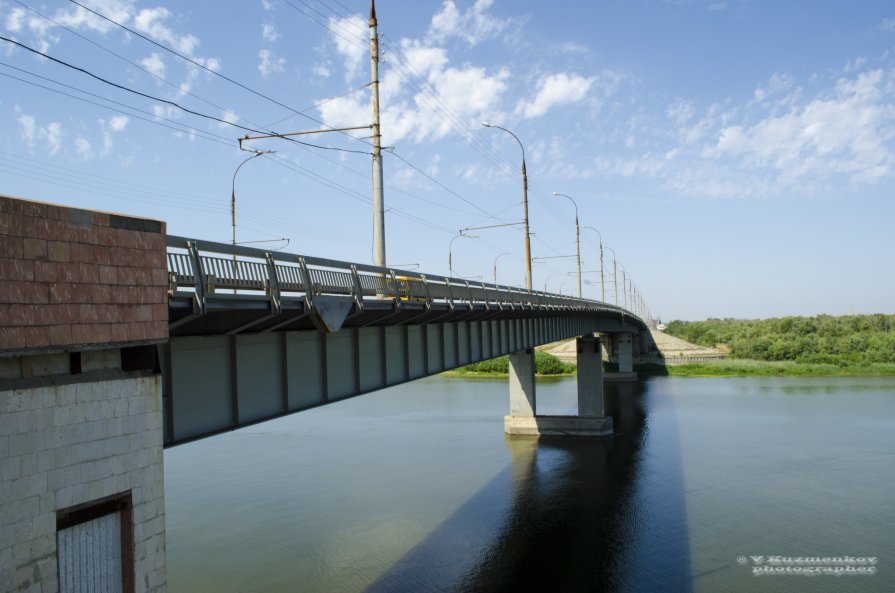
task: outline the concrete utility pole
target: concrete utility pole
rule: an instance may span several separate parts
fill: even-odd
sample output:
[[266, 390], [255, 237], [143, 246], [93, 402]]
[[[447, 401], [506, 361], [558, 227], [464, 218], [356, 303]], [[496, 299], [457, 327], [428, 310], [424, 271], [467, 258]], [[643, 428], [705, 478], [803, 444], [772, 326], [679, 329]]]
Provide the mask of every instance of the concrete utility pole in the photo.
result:
[[530, 237], [527, 192], [528, 188], [524, 146], [519, 138], [511, 131], [503, 127], [492, 124], [486, 121], [481, 124], [489, 128], [496, 128], [504, 131], [511, 135], [517, 142], [522, 152], [522, 168], [521, 168], [523, 187], [523, 211], [524, 217], [523, 221], [524, 227], [526, 274], [526, 290], [532, 291], [532, 279]]
[[373, 153], [372, 157], [373, 197], [373, 250], [374, 264], [381, 267], [386, 267], [385, 228], [381, 142], [379, 99], [379, 48], [375, 0], [371, 0], [371, 5], [369, 23], [370, 30], [372, 111], [373, 119]]
[[580, 301], [583, 297], [582, 290], [581, 268], [580, 247], [580, 241], [579, 218], [576, 201], [570, 196], [557, 192], [553, 192], [553, 195], [559, 197], [565, 197], [571, 201], [575, 209], [575, 219], [576, 241], [577, 276], [578, 278], [578, 297]]
[[595, 232], [596, 232], [599, 238], [599, 245], [600, 279], [601, 301], [605, 302], [604, 270], [603, 267], [603, 250], [602, 237], [600, 231], [594, 227], [586, 226], [582, 228], [593, 230]]

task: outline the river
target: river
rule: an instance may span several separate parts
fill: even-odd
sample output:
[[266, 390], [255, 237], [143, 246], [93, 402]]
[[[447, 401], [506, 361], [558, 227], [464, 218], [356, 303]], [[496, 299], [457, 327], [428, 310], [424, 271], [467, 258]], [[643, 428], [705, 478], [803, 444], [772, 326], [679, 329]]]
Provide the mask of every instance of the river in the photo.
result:
[[[479, 591], [864, 592], [895, 591], [895, 378], [654, 378], [634, 383], [606, 383], [606, 407], [615, 420], [616, 435], [603, 439], [537, 439], [505, 437], [501, 428], [508, 406], [507, 381], [433, 377], [165, 451], [168, 580], [170, 593], [277, 593]], [[575, 378], [538, 382], [538, 413], [575, 413]]]

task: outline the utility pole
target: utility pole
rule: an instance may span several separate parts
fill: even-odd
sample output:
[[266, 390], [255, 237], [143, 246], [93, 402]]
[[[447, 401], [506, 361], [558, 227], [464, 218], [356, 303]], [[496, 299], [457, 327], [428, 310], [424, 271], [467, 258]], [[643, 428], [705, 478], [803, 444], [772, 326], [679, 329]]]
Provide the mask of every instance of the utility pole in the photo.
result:
[[386, 267], [385, 228], [381, 142], [379, 96], [379, 47], [377, 21], [375, 10], [375, 0], [371, 0], [370, 18], [369, 19], [371, 58], [371, 80], [373, 127], [372, 183], [373, 187], [373, 249], [374, 265], [382, 267]]

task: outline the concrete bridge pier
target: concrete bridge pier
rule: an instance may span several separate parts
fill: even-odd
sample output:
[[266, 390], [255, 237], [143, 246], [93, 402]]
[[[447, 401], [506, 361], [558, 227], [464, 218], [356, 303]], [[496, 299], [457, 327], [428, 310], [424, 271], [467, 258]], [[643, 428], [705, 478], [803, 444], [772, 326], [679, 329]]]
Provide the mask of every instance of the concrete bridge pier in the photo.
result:
[[627, 333], [613, 335], [614, 349], [618, 365], [618, 372], [610, 373], [606, 373], [605, 379], [609, 381], [633, 381], [637, 379], [637, 374], [633, 370], [633, 356], [634, 346], [632, 334]]
[[578, 416], [544, 416], [536, 414], [536, 394], [534, 350], [528, 349], [509, 354], [510, 415], [505, 417], [505, 433], [511, 435], [542, 436], [603, 436], [613, 434], [612, 418], [603, 414], [602, 360], [599, 338], [590, 334], [577, 338], [578, 386]]

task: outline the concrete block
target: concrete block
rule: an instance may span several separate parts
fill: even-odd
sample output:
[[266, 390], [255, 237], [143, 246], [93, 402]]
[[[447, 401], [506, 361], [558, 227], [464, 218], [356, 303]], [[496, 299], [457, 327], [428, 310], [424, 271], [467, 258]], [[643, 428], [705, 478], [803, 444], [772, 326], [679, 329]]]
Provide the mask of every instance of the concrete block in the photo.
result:
[[13, 434], [9, 436], [9, 452], [11, 456], [16, 456], [28, 453], [40, 451], [45, 449], [45, 431], [36, 431], [20, 434]]
[[0, 379], [17, 379], [22, 378], [21, 358], [17, 357], [13, 357], [11, 358], [0, 358]]
[[70, 359], [67, 353], [53, 354], [21, 357], [22, 372], [22, 376], [26, 378], [31, 377], [39, 377], [61, 375], [68, 375], [70, 372]]
[[81, 357], [82, 371], [85, 372], [101, 370], [111, 370], [120, 368], [121, 355], [119, 349], [105, 349], [103, 350], [95, 350], [82, 352]]

